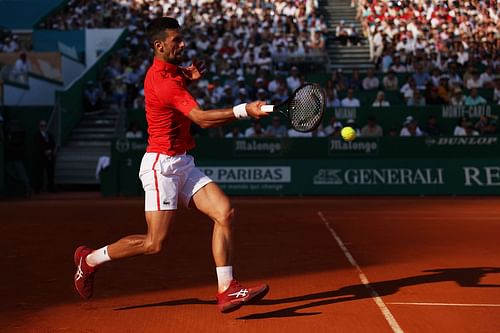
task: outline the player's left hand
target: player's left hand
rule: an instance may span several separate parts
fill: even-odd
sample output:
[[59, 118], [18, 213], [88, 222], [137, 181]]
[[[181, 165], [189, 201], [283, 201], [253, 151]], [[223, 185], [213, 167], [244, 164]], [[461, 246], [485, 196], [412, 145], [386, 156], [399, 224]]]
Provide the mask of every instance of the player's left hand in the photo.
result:
[[196, 60], [198, 59], [193, 59], [193, 63], [189, 66], [185, 67], [181, 67], [181, 69], [185, 78], [191, 81], [195, 81], [201, 78], [202, 76], [206, 71], [206, 66], [204, 61]]

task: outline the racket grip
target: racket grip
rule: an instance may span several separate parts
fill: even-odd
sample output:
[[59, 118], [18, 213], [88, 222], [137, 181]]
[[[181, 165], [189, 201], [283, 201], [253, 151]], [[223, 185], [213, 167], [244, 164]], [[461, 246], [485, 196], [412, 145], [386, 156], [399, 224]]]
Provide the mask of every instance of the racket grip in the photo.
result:
[[274, 110], [274, 105], [264, 105], [262, 106], [261, 107], [261, 111], [266, 112], [273, 112]]

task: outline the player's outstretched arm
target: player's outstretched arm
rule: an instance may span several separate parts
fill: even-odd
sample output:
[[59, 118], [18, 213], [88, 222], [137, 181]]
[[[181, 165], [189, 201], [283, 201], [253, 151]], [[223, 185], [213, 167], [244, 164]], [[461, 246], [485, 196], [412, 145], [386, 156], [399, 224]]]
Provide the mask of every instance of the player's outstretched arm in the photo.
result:
[[232, 108], [223, 109], [203, 110], [199, 108], [195, 108], [187, 115], [191, 120], [203, 128], [208, 128], [220, 126], [231, 122], [237, 119], [250, 117], [256, 119], [262, 118], [268, 116], [268, 112], [261, 111], [261, 106], [265, 105], [266, 103], [262, 101], [257, 101], [239, 105]]

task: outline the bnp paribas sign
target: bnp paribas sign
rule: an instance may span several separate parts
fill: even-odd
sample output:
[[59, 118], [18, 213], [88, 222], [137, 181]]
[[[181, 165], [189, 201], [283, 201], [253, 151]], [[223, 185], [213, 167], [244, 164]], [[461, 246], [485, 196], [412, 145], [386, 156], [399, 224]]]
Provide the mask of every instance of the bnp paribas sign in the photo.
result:
[[215, 181], [221, 183], [291, 183], [291, 166], [222, 166], [212, 167], [206, 166], [208, 167], [199, 167], [204, 173]]

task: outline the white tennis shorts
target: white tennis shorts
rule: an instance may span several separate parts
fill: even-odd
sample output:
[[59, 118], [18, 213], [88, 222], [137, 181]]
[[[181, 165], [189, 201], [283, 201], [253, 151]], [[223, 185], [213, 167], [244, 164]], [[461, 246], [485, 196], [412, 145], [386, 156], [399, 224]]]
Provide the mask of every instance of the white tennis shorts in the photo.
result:
[[174, 156], [170, 156], [158, 153], [145, 153], [142, 160], [139, 173], [139, 177], [142, 183], [145, 194], [145, 211], [176, 210], [177, 208], [179, 199], [187, 207], [193, 195], [204, 186], [213, 181], [201, 171], [195, 167], [193, 157], [185, 154]]

